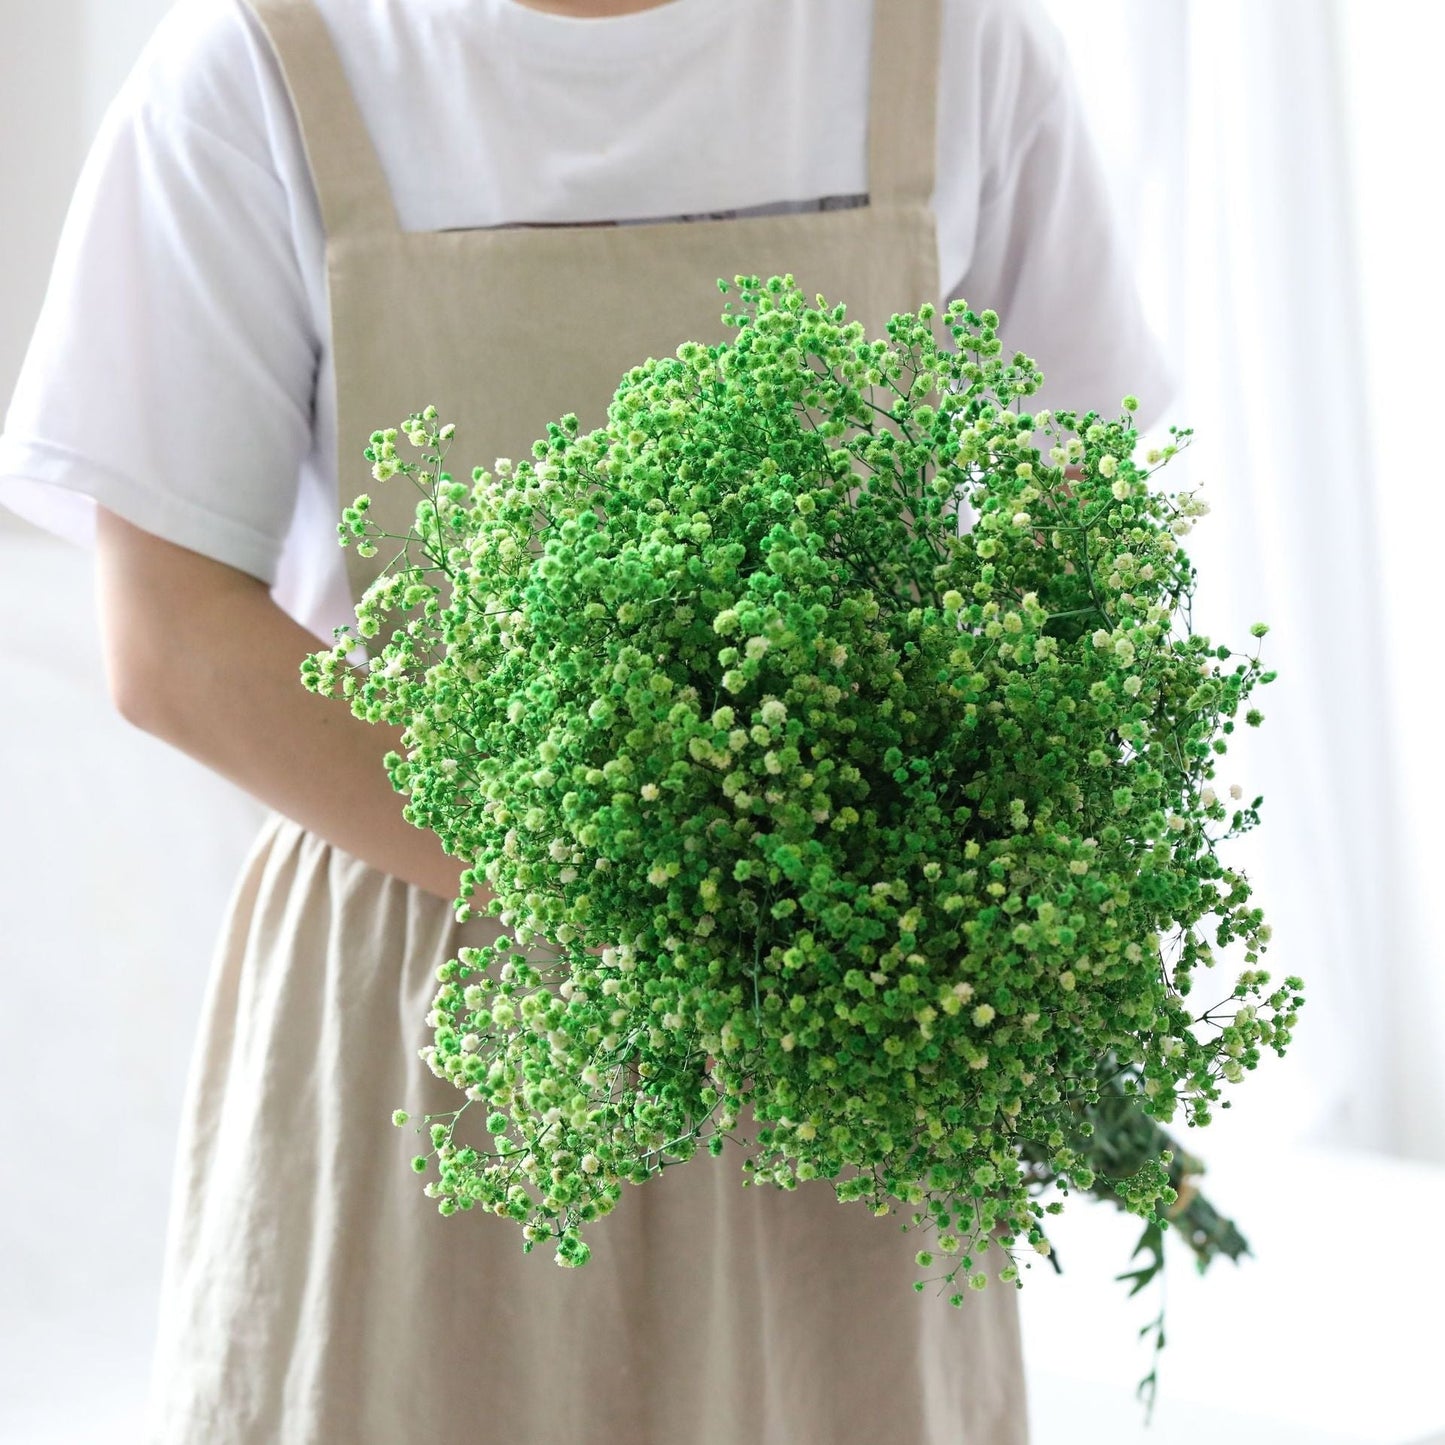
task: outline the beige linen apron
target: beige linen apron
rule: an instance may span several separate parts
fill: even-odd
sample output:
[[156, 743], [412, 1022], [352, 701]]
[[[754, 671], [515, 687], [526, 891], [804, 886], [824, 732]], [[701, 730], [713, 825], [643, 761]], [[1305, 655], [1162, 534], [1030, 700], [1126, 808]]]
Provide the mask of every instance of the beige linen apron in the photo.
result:
[[[280, 814], [271, 815], [245, 860], [216, 949], [187, 1090], [174, 1182], [147, 1436], [151, 1445], [1017, 1445], [1028, 1438], [1015, 1291], [995, 1282], [954, 1309], [934, 1286], [915, 1294], [915, 1251], [933, 1241], [856, 1203], [840, 1205], [826, 1179], [783, 1190], [743, 1186], [742, 1152], [731, 1144], [627, 1190], [615, 1212], [588, 1230], [589, 1264], [561, 1270], [547, 1244], [524, 1256], [520, 1226], [474, 1210], [444, 1219], [407, 1162], [430, 1145], [389, 1119], [394, 1108], [447, 1115], [464, 1101], [420, 1060], [439, 964], [503, 931], [490, 916], [458, 924], [446, 902], [372, 868]], [[308, 0], [256, 0], [299, 120], [325, 223], [337, 395], [317, 397], [317, 425], [339, 428], [338, 510], [366, 490], [386, 531], [404, 534], [414, 515], [414, 489], [373, 482], [361, 453], [370, 434], [431, 402], [457, 424], [466, 466], [527, 457], [549, 421], [576, 411], [583, 431], [599, 426], [623, 372], [688, 340], [729, 341], [717, 278], [793, 273], [810, 301], [818, 291], [880, 337], [890, 315], [939, 298], [932, 196], [939, 0], [880, 0], [872, 52], [867, 205], [850, 209], [708, 221], [402, 233], [377, 159], [319, 14]], [[354, 598], [388, 555], [367, 561], [346, 549]], [[755, 1140], [756, 1120], [744, 1109], [735, 1133]]]

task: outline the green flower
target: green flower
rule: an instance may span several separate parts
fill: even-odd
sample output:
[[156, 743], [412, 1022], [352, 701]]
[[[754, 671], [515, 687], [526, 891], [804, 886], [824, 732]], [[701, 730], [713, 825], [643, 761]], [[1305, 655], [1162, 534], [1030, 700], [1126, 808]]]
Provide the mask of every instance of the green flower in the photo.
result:
[[[995, 1238], [1047, 1253], [1042, 1191], [1084, 1187], [1153, 1222], [1176, 1200], [1162, 1145], [1121, 1176], [1114, 1117], [1092, 1132], [1103, 1076], [1115, 1082], [1134, 1122], [1199, 1124], [1267, 1047], [1283, 1054], [1303, 1000], [1294, 978], [1274, 990], [1260, 968], [1223, 982], [1229, 1016], [1182, 1002], [1223, 943], [1239, 939], [1256, 965], [1269, 936], [1246, 879], [1219, 859], [1219, 843], [1257, 823], [1259, 801], [1228, 816], [1208, 781], [1264, 672], [1189, 630], [1194, 570], [1178, 543], [1204, 504], [1164, 494], [1133, 462], [1130, 421], [1022, 408], [1043, 378], [1028, 356], [1002, 357], [997, 314], [957, 303], [892, 317], [884, 340], [780, 278], [735, 277], [734, 341], [649, 359], [621, 376], [601, 427], [584, 434], [569, 413], [521, 459], [498, 458], [463, 487], [443, 468], [457, 434], [429, 408], [373, 435], [367, 454], [385, 483], [422, 490], [401, 555], [357, 499], [338, 540], [395, 556], [356, 610], [359, 637], [384, 642], [357, 668], [350, 635], [301, 663], [302, 684], [406, 733], [386, 767], [412, 821], [463, 865], [458, 912], [489, 911], [509, 934], [440, 968], [423, 1060], [466, 1098], [432, 1133], [439, 1175], [425, 1186], [444, 1213], [478, 1207], [516, 1222], [522, 1248], [549, 1241], [561, 1266], [585, 1266], [589, 1230], [636, 1184], [705, 1147], [715, 1157], [748, 1102], [760, 1121], [746, 1160], [760, 1183], [831, 1179], [838, 1198], [934, 1225], [970, 1290], [988, 1282], [975, 1262]], [[1047, 459], [1031, 446], [1035, 423], [1056, 433]], [[966, 498], [979, 521], [960, 536], [956, 503]]]

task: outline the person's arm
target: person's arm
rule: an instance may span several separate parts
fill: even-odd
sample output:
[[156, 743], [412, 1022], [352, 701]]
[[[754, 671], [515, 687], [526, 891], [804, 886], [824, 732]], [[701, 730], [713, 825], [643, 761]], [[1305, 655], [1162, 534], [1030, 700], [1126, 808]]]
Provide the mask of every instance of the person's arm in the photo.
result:
[[[274, 603], [265, 584], [249, 574], [148, 533], [96, 504], [97, 595], [107, 680], [115, 707], [128, 722], [182, 750], [264, 803], [360, 860], [450, 902], [455, 898], [462, 862], [446, 854], [434, 833], [411, 826], [401, 815], [405, 799], [392, 788], [381, 759], [390, 750], [404, 753], [401, 727], [363, 721], [352, 714], [349, 702], [306, 691], [298, 674], [303, 657], [326, 647]], [[478, 914], [493, 894], [482, 882], [468, 900]]]

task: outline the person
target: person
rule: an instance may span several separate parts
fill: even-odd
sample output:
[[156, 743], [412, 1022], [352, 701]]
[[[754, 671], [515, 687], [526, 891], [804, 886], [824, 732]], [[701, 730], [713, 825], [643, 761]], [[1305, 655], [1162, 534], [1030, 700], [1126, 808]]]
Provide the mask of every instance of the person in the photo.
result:
[[0, 437], [0, 503], [95, 552], [107, 681], [120, 714], [223, 774], [271, 810], [242, 868], [215, 945], [178, 1146], [147, 1427], [149, 1445], [488, 1440], [531, 1442], [1015, 1444], [1028, 1435], [1015, 1291], [995, 1281], [956, 1308], [935, 1292], [915, 1293], [917, 1235], [836, 1200], [826, 1179], [786, 1191], [743, 1186], [739, 1154], [699, 1155], [631, 1192], [591, 1233], [588, 1265], [559, 1271], [545, 1246], [524, 1255], [518, 1225], [474, 1210], [445, 1221], [407, 1166], [418, 1142], [391, 1124], [392, 1109], [449, 1116], [462, 1102], [421, 1061], [438, 964], [498, 936], [497, 918], [455, 919], [459, 862], [406, 820], [379, 760], [403, 737], [301, 687], [299, 661], [330, 642], [379, 566], [337, 543], [338, 510], [366, 490], [388, 507], [360, 455], [371, 432], [435, 402], [479, 461], [519, 456], [568, 410], [590, 430], [624, 369], [685, 339], [724, 341], [716, 279], [789, 272], [880, 334], [890, 313], [960, 296], [1002, 314], [1004, 339], [1041, 360], [1047, 404], [1116, 413], [1128, 391], [1154, 416], [1172, 385], [1135, 292], [1060, 39], [1036, 0], [177, 0], [106, 115], [75, 192], [44, 304]]

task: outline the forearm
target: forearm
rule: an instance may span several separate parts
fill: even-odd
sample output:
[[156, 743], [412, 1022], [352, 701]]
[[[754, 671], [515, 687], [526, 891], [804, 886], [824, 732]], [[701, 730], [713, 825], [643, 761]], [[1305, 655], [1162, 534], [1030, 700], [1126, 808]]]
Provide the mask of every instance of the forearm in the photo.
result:
[[[178, 624], [166, 653], [148, 667], [142, 697], [127, 714], [132, 722], [187, 753], [262, 802], [369, 865], [451, 902], [463, 863], [447, 855], [433, 833], [412, 826], [401, 816], [405, 799], [392, 788], [382, 761], [388, 751], [404, 752], [401, 727], [358, 720], [346, 701], [307, 692], [298, 677], [301, 660], [324, 645], [273, 603], [263, 585], [233, 587], [208, 626], [203, 615]], [[474, 910], [480, 911], [492, 894], [481, 884], [470, 898]]]

